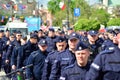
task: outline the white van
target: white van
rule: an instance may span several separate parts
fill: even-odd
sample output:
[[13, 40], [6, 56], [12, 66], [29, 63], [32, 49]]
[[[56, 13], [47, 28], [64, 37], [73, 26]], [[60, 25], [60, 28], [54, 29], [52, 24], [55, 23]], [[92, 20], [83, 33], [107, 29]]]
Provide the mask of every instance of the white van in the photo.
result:
[[14, 22], [9, 22], [6, 24], [5, 31], [7, 29], [11, 32], [9, 33], [13, 33], [14, 30], [19, 31], [23, 32], [22, 33], [22, 35], [26, 35], [27, 37], [28, 33], [28, 30], [27, 23], [22, 22], [17, 20], [12, 21]]

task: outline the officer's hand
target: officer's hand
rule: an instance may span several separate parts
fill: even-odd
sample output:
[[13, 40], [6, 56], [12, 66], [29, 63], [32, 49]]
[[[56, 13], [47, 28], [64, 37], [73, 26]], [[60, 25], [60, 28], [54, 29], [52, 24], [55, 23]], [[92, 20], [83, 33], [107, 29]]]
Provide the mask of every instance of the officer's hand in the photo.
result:
[[9, 63], [9, 60], [6, 60], [5, 63]]
[[14, 65], [12, 65], [12, 69], [15, 70], [16, 68], [16, 66]]
[[17, 72], [18, 75], [20, 75], [20, 72]]
[[6, 41], [8, 42], [5, 44], [9, 45], [10, 43], [10, 41]]
[[0, 56], [1, 57], [2, 57], [1, 53]]

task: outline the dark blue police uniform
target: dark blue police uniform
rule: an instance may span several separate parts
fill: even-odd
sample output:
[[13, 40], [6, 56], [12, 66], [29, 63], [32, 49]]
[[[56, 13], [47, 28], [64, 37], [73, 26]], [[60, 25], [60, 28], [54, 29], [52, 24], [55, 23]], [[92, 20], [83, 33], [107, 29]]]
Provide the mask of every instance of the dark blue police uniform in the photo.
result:
[[64, 68], [74, 63], [75, 61], [75, 57], [74, 53], [71, 53], [73, 52], [68, 49], [67, 49], [64, 51], [59, 53], [55, 61], [54, 62], [51, 72], [50, 76], [50, 80], [56, 80], [60, 77], [61, 73], [62, 72]]
[[[54, 51], [55, 49], [55, 41], [57, 37], [58, 36], [50, 37], [49, 36], [47, 37], [46, 38], [48, 45], [47, 51], [50, 52]], [[53, 28], [49, 28], [49, 31], [55, 32]]]
[[[65, 68], [64, 69], [61, 75], [60, 80], [85, 80], [86, 74], [90, 67], [90, 62], [83, 62], [87, 64], [83, 65], [79, 65], [79, 59], [77, 59], [74, 64], [71, 65]], [[82, 44], [79, 43], [76, 47], [75, 51], [79, 51], [84, 50], [89, 48], [85, 45], [83, 44]], [[88, 53], [87, 53], [88, 55], [90, 54]], [[88, 61], [88, 56], [87, 59]], [[77, 54], [76, 56], [78, 56]], [[81, 51], [81, 53], [82, 53], [82, 52]]]
[[65, 68], [62, 74], [61, 75], [60, 80], [85, 80], [86, 74], [90, 67], [90, 66], [89, 62], [86, 66], [82, 67], [80, 67], [77, 63], [76, 61], [75, 63]]
[[[54, 62], [59, 54], [61, 52], [56, 50], [51, 52], [50, 52], [45, 60], [45, 62], [43, 72], [44, 72], [42, 76], [42, 80], [49, 80], [50, 75], [52, 67], [54, 63]], [[66, 39], [60, 36], [59, 35], [56, 39], [55, 43], [59, 42], [63, 42], [67, 40]]]
[[104, 41], [101, 47], [102, 51], [106, 50], [107, 48], [116, 46], [117, 45], [113, 43], [112, 40], [108, 39]]
[[[92, 62], [96, 56], [101, 50], [102, 42], [103, 44], [104, 40], [100, 38], [98, 38], [95, 42], [94, 44], [90, 44], [89, 40], [85, 41], [84, 44], [89, 47], [91, 54], [90, 55], [90, 59], [88, 59]], [[97, 36], [97, 31], [92, 30], [87, 33], [90, 34], [92, 36]]]
[[27, 43], [21, 46], [18, 50], [18, 55], [17, 64], [17, 68], [20, 68], [27, 65], [27, 61], [30, 54], [34, 51], [38, 50], [38, 48], [37, 44], [32, 44], [29, 40]]
[[120, 80], [120, 49], [117, 47], [113, 47], [115, 48], [111, 48], [108, 50], [106, 50], [102, 52], [99, 54], [98, 55], [95, 59], [91, 65], [90, 69], [87, 75], [86, 80]]
[[[42, 77], [44, 63], [45, 59], [47, 56], [48, 52], [46, 51], [42, 52], [44, 51], [38, 50], [36, 51], [31, 53], [31, 54], [28, 59], [27, 63], [28, 64], [26, 65], [33, 64], [33, 66], [29, 68], [28, 68], [26, 73], [27, 79], [31, 79], [32, 77], [32, 80], [41, 80], [41, 75]], [[43, 44], [47, 46], [47, 41], [44, 40], [40, 40], [38, 44], [40, 45], [44, 45]]]
[[5, 43], [2, 39], [1, 37], [0, 42], [0, 69], [1, 71], [2, 63], [2, 56], [4, 49], [5, 51], [5, 45], [6, 47]]
[[[55, 61], [54, 60], [54, 64], [53, 64], [50, 76], [50, 79], [48, 80], [55, 80], [59, 79], [60, 76], [65, 67], [66, 67], [74, 63], [76, 59], [75, 60], [75, 55], [71, 50], [67, 49], [59, 53]], [[79, 39], [79, 37], [77, 33], [74, 32], [69, 35], [69, 40], [72, 39]], [[77, 46], [77, 45], [76, 44], [76, 46]]]

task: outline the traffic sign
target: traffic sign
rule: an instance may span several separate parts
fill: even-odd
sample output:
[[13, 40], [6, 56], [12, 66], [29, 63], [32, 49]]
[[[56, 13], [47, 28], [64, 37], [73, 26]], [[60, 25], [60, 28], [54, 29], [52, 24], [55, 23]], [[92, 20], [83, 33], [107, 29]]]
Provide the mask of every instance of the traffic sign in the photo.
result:
[[80, 15], [80, 8], [74, 8], [74, 15], [75, 17], [79, 17]]

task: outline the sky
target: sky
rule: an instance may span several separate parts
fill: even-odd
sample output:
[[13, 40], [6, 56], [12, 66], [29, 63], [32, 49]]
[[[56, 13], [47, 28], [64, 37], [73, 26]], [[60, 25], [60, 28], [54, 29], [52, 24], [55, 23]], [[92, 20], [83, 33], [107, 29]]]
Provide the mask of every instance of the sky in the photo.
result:
[[43, 5], [43, 7], [47, 8], [47, 5], [48, 1], [51, 1], [49, 0], [37, 0], [35, 1], [39, 1], [40, 6], [42, 3]]

